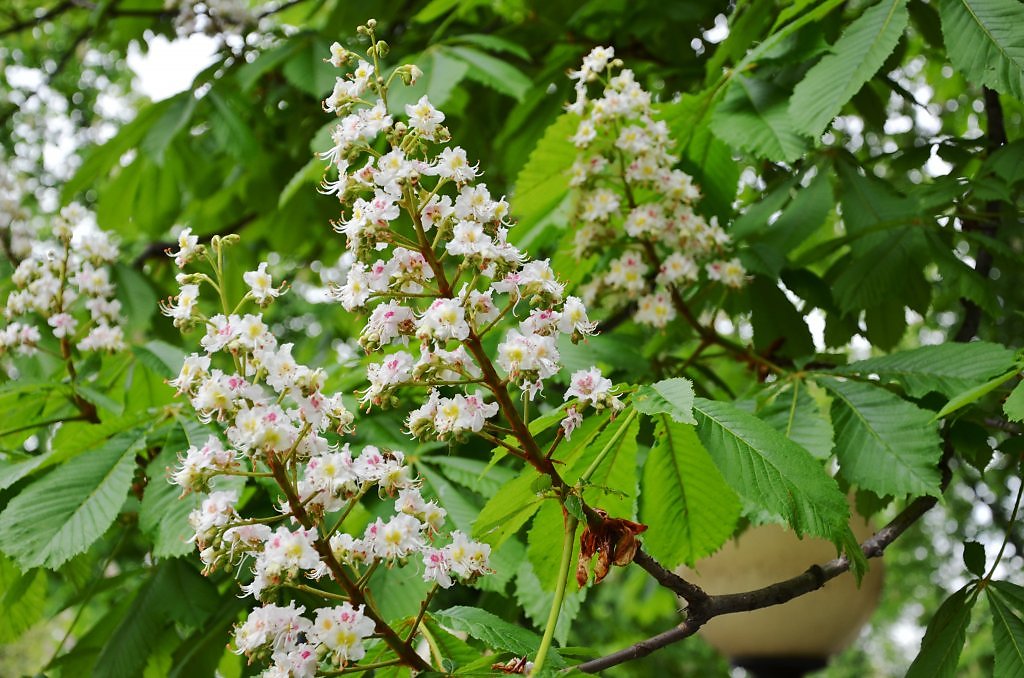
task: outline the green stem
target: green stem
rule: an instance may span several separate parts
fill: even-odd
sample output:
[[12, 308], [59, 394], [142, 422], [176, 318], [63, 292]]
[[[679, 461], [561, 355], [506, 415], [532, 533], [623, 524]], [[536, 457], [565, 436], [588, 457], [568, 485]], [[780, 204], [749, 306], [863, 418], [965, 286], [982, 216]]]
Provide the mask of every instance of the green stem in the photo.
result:
[[320, 673], [317, 675], [324, 676], [336, 676], [355, 673], [359, 673], [379, 668], [383, 668], [396, 665], [402, 663], [402, 659], [393, 659], [385, 661], [366, 664], [360, 664], [336, 670]]
[[994, 574], [997, 567], [1003, 556], [1011, 530], [1012, 530], [1016, 520], [1024, 491], [1024, 480], [1022, 480], [1019, 487], [1012, 512], [1008, 522], [1005, 535], [995, 560], [992, 565], [989, 571], [984, 578], [985, 583], [990, 581]]
[[419, 626], [425, 614], [430, 602], [438, 589], [438, 584], [435, 583], [428, 593], [426, 597], [421, 604], [419, 612], [417, 616], [405, 641], [407, 645], [411, 643], [415, 636]]
[[598, 468], [612, 448], [616, 445], [618, 441], [625, 433], [631, 423], [637, 416], [637, 410], [632, 408], [629, 413], [624, 419], [618, 429], [579, 479], [580, 484], [586, 482]]
[[538, 675], [542, 668], [548, 651], [552, 643], [556, 626], [565, 595], [569, 570], [571, 565], [574, 540], [578, 522], [576, 518], [563, 509], [563, 519], [565, 528], [559, 572], [554, 598], [541, 643], [536, 656], [531, 676]]

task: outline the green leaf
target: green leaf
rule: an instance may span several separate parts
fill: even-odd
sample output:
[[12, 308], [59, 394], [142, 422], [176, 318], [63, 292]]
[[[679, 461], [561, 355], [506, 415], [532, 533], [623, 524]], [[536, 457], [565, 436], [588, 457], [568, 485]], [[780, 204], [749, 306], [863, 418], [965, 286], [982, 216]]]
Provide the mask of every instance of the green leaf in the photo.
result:
[[661, 381], [651, 385], [643, 385], [638, 388], [631, 401], [638, 411], [651, 416], [662, 413], [667, 414], [676, 422], [682, 424], [697, 424], [692, 411], [693, 407], [694, 393], [692, 383], [684, 378], [673, 378]]
[[300, 189], [304, 189], [308, 186], [318, 184], [324, 174], [324, 162], [314, 155], [301, 169], [297, 170], [282, 190], [278, 198], [278, 209], [284, 208], [287, 203], [298, 193]]
[[185, 358], [185, 353], [178, 347], [160, 340], [151, 340], [140, 346], [132, 346], [131, 350], [142, 363], [153, 373], [166, 378], [177, 377]]
[[536, 653], [540, 643], [539, 636], [519, 626], [508, 622], [485, 610], [463, 606], [455, 606], [430, 615], [440, 624], [451, 629], [464, 632], [493, 649], [510, 651], [518, 655], [531, 656]]
[[483, 34], [465, 34], [454, 36], [448, 42], [455, 43], [465, 43], [477, 46], [494, 53], [510, 53], [525, 61], [530, 61], [530, 54], [526, 49], [517, 43], [495, 35]]
[[1007, 581], [995, 581], [990, 581], [989, 586], [997, 590], [1006, 603], [1024, 615], [1024, 587]]
[[[554, 598], [554, 592], [545, 590], [530, 561], [525, 559], [520, 565], [516, 573], [515, 596], [517, 602], [537, 630], [544, 630]], [[584, 587], [577, 590], [575, 586], [569, 585], [567, 589], [559, 617], [555, 629], [555, 639], [563, 645], [567, 642], [573, 622], [578, 615], [590, 588]]]
[[139, 528], [152, 540], [154, 557], [165, 558], [185, 555], [194, 551], [196, 546], [188, 540], [195, 534], [188, 522], [188, 515], [194, 509], [199, 508], [201, 497], [195, 493], [180, 498], [181, 488], [169, 482], [168, 472], [177, 464], [178, 454], [185, 449], [183, 433], [167, 437], [162, 452], [147, 466], [147, 483], [139, 511]]
[[149, 129], [140, 144], [139, 149], [143, 154], [154, 159], [158, 165], [162, 163], [164, 153], [170, 144], [181, 130], [189, 123], [198, 101], [191, 90], [187, 90], [170, 98], [169, 103], [159, 118]]
[[995, 587], [985, 587], [994, 622], [993, 639], [995, 654], [995, 662], [993, 676], [997, 678], [1021, 678], [1024, 674], [1024, 620], [1016, 614], [1009, 600], [1004, 597], [1000, 589]]
[[698, 436], [726, 481], [743, 500], [747, 507], [759, 507], [775, 519], [788, 523], [799, 536], [805, 533], [826, 538], [839, 545], [849, 540], [849, 508], [835, 481], [808, 452], [763, 421], [731, 404], [696, 397], [694, 405], [698, 421]]
[[476, 538], [485, 541], [495, 548], [511, 536], [538, 511], [543, 499], [532, 491], [532, 485], [539, 474], [531, 468], [525, 468], [520, 476], [506, 484], [500, 491], [493, 495], [480, 512], [474, 525], [473, 534]]
[[949, 343], [927, 346], [855, 362], [832, 370], [835, 374], [864, 376], [878, 375], [883, 383], [894, 381], [899, 383], [910, 396], [919, 398], [933, 391], [949, 397], [988, 381], [993, 375], [1002, 374], [1013, 366], [1015, 358], [1014, 352], [998, 344], [983, 342]]
[[776, 278], [757, 275], [749, 283], [744, 290], [751, 313], [751, 323], [754, 333], [754, 350], [760, 352], [770, 351], [779, 355], [795, 358], [814, 354], [815, 350], [812, 337], [802, 314], [779, 286]]
[[963, 73], [968, 81], [985, 86], [1018, 99], [1024, 99], [1024, 33], [1020, 30], [1024, 22], [1024, 5], [1015, 0], [940, 0], [939, 7], [942, 31], [950, 59], [955, 67]]
[[707, 117], [714, 91], [709, 90], [696, 95], [685, 94], [672, 103], [655, 105], [656, 116], [667, 123], [672, 137], [678, 146], [674, 151], [682, 155], [681, 168], [693, 176], [705, 195], [700, 206], [704, 213], [718, 216], [720, 220], [731, 219], [740, 173], [739, 163], [734, 161], [732, 148], [711, 133]]
[[466, 76], [496, 91], [521, 101], [532, 86], [532, 81], [520, 70], [506, 61], [492, 56], [473, 48], [461, 46], [451, 46], [446, 48], [451, 55], [465, 62], [470, 66]]
[[693, 427], [672, 422], [666, 417], [660, 417], [655, 444], [645, 460], [642, 485], [640, 518], [649, 528], [643, 536], [644, 547], [653, 556], [669, 568], [685, 563], [692, 566], [696, 561], [714, 552], [732, 534], [740, 514], [740, 504], [736, 495], [727, 484], [699, 440]]
[[426, 482], [441, 507], [447, 511], [448, 516], [457, 529], [467, 533], [471, 532], [474, 521], [479, 513], [480, 509], [474, 502], [467, 498], [468, 493], [464, 494], [435, 471], [420, 464], [415, 464], [416, 471]]
[[821, 59], [795, 88], [789, 107], [789, 111], [796, 128], [816, 138], [821, 135], [843, 107], [879, 69], [900, 40], [909, 18], [905, 0], [884, 0], [864, 11], [860, 17], [848, 25], [833, 47], [830, 54]]
[[101, 652], [93, 670], [93, 675], [116, 678], [120, 676], [139, 675], [162, 635], [174, 621], [193, 628], [197, 627], [213, 612], [218, 602], [219, 595], [215, 586], [202, 576], [191, 566], [178, 560], [170, 560], [161, 565], [139, 590], [126, 614]]
[[423, 457], [420, 462], [437, 466], [449, 480], [475, 491], [486, 497], [492, 496], [518, 475], [508, 468], [497, 466], [489, 466], [486, 462], [455, 456], [432, 455]]
[[984, 383], [966, 390], [951, 398], [947, 404], [934, 416], [932, 420], [937, 420], [945, 417], [962, 408], [975, 402], [1018, 374], [1018, 369], [1013, 369]]
[[329, 55], [329, 41], [312, 33], [296, 38], [297, 44], [290, 59], [283, 65], [282, 72], [286, 79], [296, 87], [314, 97], [323, 98], [329, 94], [339, 74], [338, 70], [323, 60]]
[[[587, 505], [605, 510], [610, 516], [631, 519], [635, 516], [638, 491], [636, 466], [638, 449], [636, 440], [639, 430], [639, 419], [625, 411], [591, 443], [582, 446], [573, 463], [561, 474], [566, 483], [572, 485], [587, 471], [603, 452], [604, 456], [591, 474], [583, 495]], [[564, 529], [561, 507], [554, 501], [547, 501], [534, 518], [528, 535], [527, 554], [544, 589], [552, 592], [556, 587]], [[579, 545], [576, 540], [573, 550], [578, 553]]]
[[[885, 239], [863, 254], [855, 253], [849, 258], [840, 261], [846, 265], [837, 266], [838, 273], [833, 283], [833, 294], [840, 309], [844, 312], [853, 312], [864, 308], [877, 306], [894, 298], [894, 290], [901, 289], [901, 296], [897, 300], [913, 307], [926, 307], [931, 293], [930, 287], [921, 272], [923, 266], [925, 241], [920, 231], [907, 227], [899, 227], [886, 234]], [[925, 304], [919, 303], [923, 297]]]
[[907, 678], [952, 678], [955, 674], [958, 661], [966, 639], [966, 632], [976, 595], [965, 587], [953, 594], [943, 603], [929, 623], [921, 644], [921, 650], [907, 671]]
[[75, 458], [29, 486], [11, 501], [0, 516], [0, 541], [4, 551], [24, 568], [43, 566], [55, 569], [72, 557], [84, 551], [103, 534], [114, 520], [123, 503], [133, 476], [136, 455], [145, 442], [145, 432], [140, 429], [115, 436], [98, 448]]
[[131, 339], [130, 335], [147, 329], [158, 306], [158, 298], [147, 278], [129, 266], [119, 263], [113, 267], [113, 278], [116, 285], [117, 297], [122, 302], [124, 326]]
[[965, 565], [969, 572], [979, 577], [983, 577], [986, 569], [986, 556], [984, 548], [979, 542], [973, 541], [965, 541], [963, 545], [963, 560]]
[[544, 242], [540, 238], [553, 239], [552, 228], [539, 229], [544, 220], [562, 204], [569, 192], [567, 173], [577, 156], [577, 149], [569, 140], [581, 119], [577, 116], [565, 113], [558, 117], [545, 131], [517, 176], [515, 186], [515, 198], [512, 202], [512, 214], [518, 221], [517, 226], [510, 231], [510, 240], [519, 246], [536, 242]]
[[74, 391], [84, 399], [99, 408], [104, 409], [118, 416], [123, 413], [124, 406], [100, 391], [80, 383], [73, 385]]
[[880, 387], [860, 382], [823, 379], [819, 382], [833, 394], [832, 419], [836, 434], [836, 452], [840, 465], [840, 474], [851, 483], [870, 490], [879, 496], [926, 495], [939, 496], [941, 479], [938, 467], [941, 450], [937, 428], [927, 412]]
[[479, 658], [480, 653], [465, 642], [461, 640], [439, 626], [429, 614], [423, 620], [425, 635], [429, 634], [429, 641], [432, 653], [438, 655], [444, 660], [450, 661], [455, 668], [462, 667]]
[[835, 201], [828, 173], [819, 167], [819, 172], [806, 187], [797, 188], [795, 196], [775, 222], [769, 225], [766, 218], [752, 239], [769, 247], [779, 253], [787, 255], [794, 250], [821, 227], [835, 210]]
[[900, 194], [888, 183], [864, 171], [858, 166], [846, 161], [836, 162], [836, 166], [844, 226], [848, 233], [859, 238], [851, 242], [851, 248], [858, 254], [864, 254], [886, 239], [888, 234], [876, 229], [919, 222], [921, 211], [916, 201]]
[[816, 459], [827, 460], [831, 455], [834, 444], [834, 432], [830, 418], [811, 394], [807, 382], [794, 381], [792, 387], [782, 392], [770, 403], [758, 412], [758, 416], [778, 431], [811, 453]]
[[1018, 383], [1003, 404], [1003, 410], [1006, 415], [1011, 421], [1024, 422], [1024, 381]]
[[[549, 501], [544, 503], [534, 519], [527, 536], [527, 556], [542, 590], [551, 593], [556, 589], [564, 534], [564, 525], [561, 507], [556, 501]], [[578, 539], [574, 540], [572, 562], [575, 563], [579, 553]]]
[[632, 411], [628, 409], [620, 413], [616, 420], [608, 425], [592, 444], [586, 445], [577, 459], [568, 470], [563, 473], [563, 479], [570, 484], [575, 484], [597, 459], [598, 455], [605, 451], [605, 455], [591, 473], [583, 497], [589, 506], [602, 508], [614, 517], [633, 519], [636, 513], [637, 487], [637, 438], [639, 430], [639, 418], [629, 416]]
[[14, 641], [42, 618], [47, 598], [47, 580], [42, 570], [33, 569], [23, 573], [7, 558], [0, 556], [0, 608], [0, 645]]
[[106, 177], [119, 162], [124, 154], [138, 145], [158, 120], [162, 120], [164, 115], [172, 106], [179, 105], [179, 98], [172, 97], [141, 108], [133, 120], [121, 128], [118, 134], [102, 145], [90, 150], [72, 178], [65, 182], [61, 190], [61, 202], [67, 204], [80, 192], [93, 186], [99, 178]]
[[469, 72], [469, 64], [449, 53], [445, 47], [439, 46], [425, 50], [415, 61], [422, 69], [424, 74], [413, 84], [396, 86], [389, 91], [388, 105], [392, 113], [404, 114], [404, 107], [417, 101], [425, 94], [431, 103], [437, 107], [442, 108], [449, 102], [453, 93]]
[[806, 151], [807, 143], [796, 131], [787, 107], [787, 92], [772, 82], [740, 76], [735, 76], [722, 100], [711, 115], [710, 128], [716, 136], [732, 146], [748, 152], [757, 157], [790, 162], [798, 158]]

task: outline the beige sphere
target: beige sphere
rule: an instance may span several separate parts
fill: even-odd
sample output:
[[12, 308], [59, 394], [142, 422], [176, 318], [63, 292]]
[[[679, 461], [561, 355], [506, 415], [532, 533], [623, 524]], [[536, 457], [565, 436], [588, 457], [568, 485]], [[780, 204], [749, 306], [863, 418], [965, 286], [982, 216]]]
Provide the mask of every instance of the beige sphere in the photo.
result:
[[[877, 605], [882, 588], [883, 568], [881, 559], [873, 559], [859, 589], [853, 575], [847, 572], [827, 582], [823, 588], [782, 604], [758, 610], [715, 617], [702, 628], [699, 633], [712, 645], [728, 657], [826, 657], [841, 651], [853, 642]], [[836, 549], [830, 542], [813, 538], [798, 539], [794, 533], [775, 524], [750, 528], [715, 554], [699, 562], [694, 570], [685, 570], [682, 575], [712, 594], [734, 593], [757, 589], [801, 574], [813, 564], [821, 564], [836, 557]], [[850, 527], [861, 542], [873, 534], [872, 526], [856, 515]]]

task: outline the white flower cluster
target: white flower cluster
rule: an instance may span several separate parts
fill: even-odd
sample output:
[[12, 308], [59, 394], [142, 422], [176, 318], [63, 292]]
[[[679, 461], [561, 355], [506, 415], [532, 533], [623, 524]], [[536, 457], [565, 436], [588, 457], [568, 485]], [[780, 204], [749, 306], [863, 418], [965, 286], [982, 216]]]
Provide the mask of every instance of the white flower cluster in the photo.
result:
[[[577, 341], [596, 331], [581, 300], [566, 294], [547, 261], [533, 261], [508, 241], [509, 203], [492, 195], [462, 147], [448, 145], [450, 134], [443, 124], [445, 117], [425, 96], [405, 107], [406, 119], [398, 120], [388, 113], [382, 101], [367, 94], [379, 91], [373, 65], [335, 45], [330, 62], [339, 67], [355, 63], [349, 76], [340, 78], [323, 108], [341, 117], [332, 134], [333, 147], [320, 154], [337, 176], [323, 181], [321, 192], [337, 196], [346, 207], [334, 227], [346, 236], [348, 249], [356, 259], [335, 294], [346, 310], [369, 309], [369, 317], [359, 341], [368, 352], [393, 350], [369, 368], [370, 384], [361, 401], [367, 407], [392, 405], [396, 389], [414, 384], [431, 388], [424, 403], [410, 414], [406, 427], [419, 439], [450, 439], [481, 430], [498, 409], [485, 390], [465, 390], [481, 381], [480, 338], [523, 302], [529, 313], [498, 345], [496, 362], [508, 379], [532, 399], [543, 388], [543, 382], [561, 369], [557, 340], [560, 334]], [[409, 81], [419, 73], [415, 66], [401, 66], [393, 73]], [[388, 145], [380, 152], [373, 142], [383, 134]], [[441, 389], [463, 387], [453, 395]], [[406, 350], [415, 338], [418, 350]]]
[[173, 21], [177, 32], [182, 37], [198, 33], [214, 36], [221, 34], [237, 34], [247, 26], [254, 25], [257, 20], [257, 14], [247, 0], [166, 0], [166, 8], [178, 11]]
[[0, 353], [13, 350], [30, 355], [37, 350], [45, 332], [50, 333], [66, 347], [74, 346], [80, 351], [119, 351], [125, 348], [123, 331], [119, 323], [122, 303], [114, 298], [115, 287], [110, 277], [109, 265], [116, 260], [118, 252], [115, 242], [109, 234], [88, 224], [91, 219], [87, 211], [76, 203], [62, 209], [52, 222], [53, 241], [33, 242], [26, 257], [19, 263], [11, 279], [17, 288], [9, 294], [4, 313], [9, 323], [0, 330]]
[[[582, 118], [571, 140], [580, 151], [572, 169], [571, 185], [577, 188], [573, 219], [577, 224], [576, 253], [579, 257], [614, 252], [622, 254], [608, 260], [586, 285], [585, 299], [601, 298], [608, 305], [636, 300], [635, 321], [662, 328], [677, 315], [667, 288], [700, 281], [702, 265], [706, 278], [734, 288], [744, 285], [746, 274], [738, 259], [728, 258], [729, 238], [713, 216], [709, 221], [693, 209], [701, 194], [689, 175], [673, 167], [680, 159], [669, 152], [672, 142], [666, 122], [656, 120], [650, 96], [636, 81], [632, 70], [622, 68], [611, 47], [596, 47], [584, 60], [581, 69], [569, 74], [576, 82], [576, 101], [567, 108]], [[604, 87], [600, 97], [589, 96], [593, 85]]]
[[[366, 445], [358, 455], [328, 439], [327, 432], [347, 433], [354, 420], [338, 393], [324, 393], [325, 371], [299, 364], [292, 355], [292, 344], [279, 344], [259, 314], [203, 316], [197, 305], [202, 283], [223, 291], [220, 251], [232, 238], [211, 242], [214, 279], [202, 273], [181, 273], [182, 290], [165, 312], [188, 325], [201, 320], [207, 328], [200, 342], [205, 351], [187, 356], [177, 377], [168, 383], [187, 396], [203, 422], [217, 421], [222, 431], [184, 452], [171, 480], [188, 492], [210, 492], [188, 518], [207, 573], [217, 568], [248, 569], [253, 577], [241, 590], [261, 601], [275, 600], [282, 588], [304, 586], [302, 580], [338, 579], [341, 567], [352, 582], [364, 581], [379, 564], [390, 567], [412, 563], [423, 568], [423, 578], [445, 588], [489, 573], [490, 546], [468, 540], [462, 532], [443, 533], [446, 511], [435, 502], [424, 499], [402, 453]], [[318, 670], [333, 670], [364, 658], [363, 641], [375, 632], [375, 622], [364, 614], [363, 603], [352, 599], [339, 606], [318, 608], [310, 618], [302, 607], [269, 604], [255, 610], [236, 629], [236, 650], [252, 658], [269, 658], [273, 664], [265, 675], [314, 676]], [[273, 477], [286, 494], [278, 515], [250, 519], [239, 512], [239, 491], [210, 491], [217, 475]], [[375, 519], [358, 537], [341, 530], [347, 512], [373, 487], [381, 498], [395, 498], [392, 517]], [[264, 306], [279, 294], [262, 263], [242, 276], [250, 288], [245, 299]], [[182, 265], [209, 253], [188, 230], [179, 237], [179, 250], [167, 253]]]
[[31, 215], [24, 205], [24, 199], [27, 192], [24, 179], [6, 164], [0, 165], [0, 239], [4, 239], [2, 252], [12, 259], [12, 264], [16, 264], [31, 254], [36, 232], [31, 220]]

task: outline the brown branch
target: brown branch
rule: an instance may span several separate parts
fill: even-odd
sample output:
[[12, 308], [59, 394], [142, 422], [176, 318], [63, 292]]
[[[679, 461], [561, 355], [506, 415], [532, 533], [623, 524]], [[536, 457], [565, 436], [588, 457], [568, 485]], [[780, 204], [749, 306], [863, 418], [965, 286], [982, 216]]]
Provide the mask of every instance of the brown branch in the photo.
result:
[[[133, 268], [140, 269], [150, 259], [165, 256], [167, 250], [177, 246], [177, 241], [156, 241], [146, 246], [140, 254], [136, 256], [132, 263]], [[257, 219], [257, 214], [253, 213], [244, 216], [228, 225], [218, 230], [200, 237], [200, 242], [206, 244], [215, 236], [223, 237], [228, 235], [237, 233]]]
[[[689, 637], [711, 619], [721, 615], [760, 609], [784, 603], [823, 587], [830, 580], [848, 571], [851, 565], [847, 556], [841, 556], [821, 565], [813, 565], [800, 575], [756, 590], [731, 594], [709, 595], [701, 589], [669, 571], [644, 552], [638, 550], [635, 562], [649, 572], [661, 583], [688, 601], [687, 618], [684, 622], [657, 635], [605, 656], [579, 664], [575, 668], [588, 673], [594, 673], [625, 662], [643, 657], [661, 648]], [[938, 497], [919, 497], [910, 504], [887, 525], [861, 544], [861, 550], [866, 558], [880, 557], [888, 546], [937, 503]]]
[[[986, 87], [982, 89], [988, 125], [986, 149], [988, 157], [1007, 143], [1003, 109], [997, 92]], [[960, 342], [970, 341], [976, 334], [979, 328], [983, 310], [971, 300], [962, 297], [961, 304], [964, 310], [964, 316], [960, 327], [953, 340]], [[963, 227], [965, 231], [975, 231], [994, 238], [997, 230], [997, 220], [984, 220], [977, 217], [973, 219], [964, 220]], [[990, 251], [983, 246], [979, 246], [973, 269], [987, 281], [993, 265], [993, 257]], [[990, 214], [997, 214], [1000, 210], [1000, 201], [994, 200], [986, 203], [985, 211]]]

